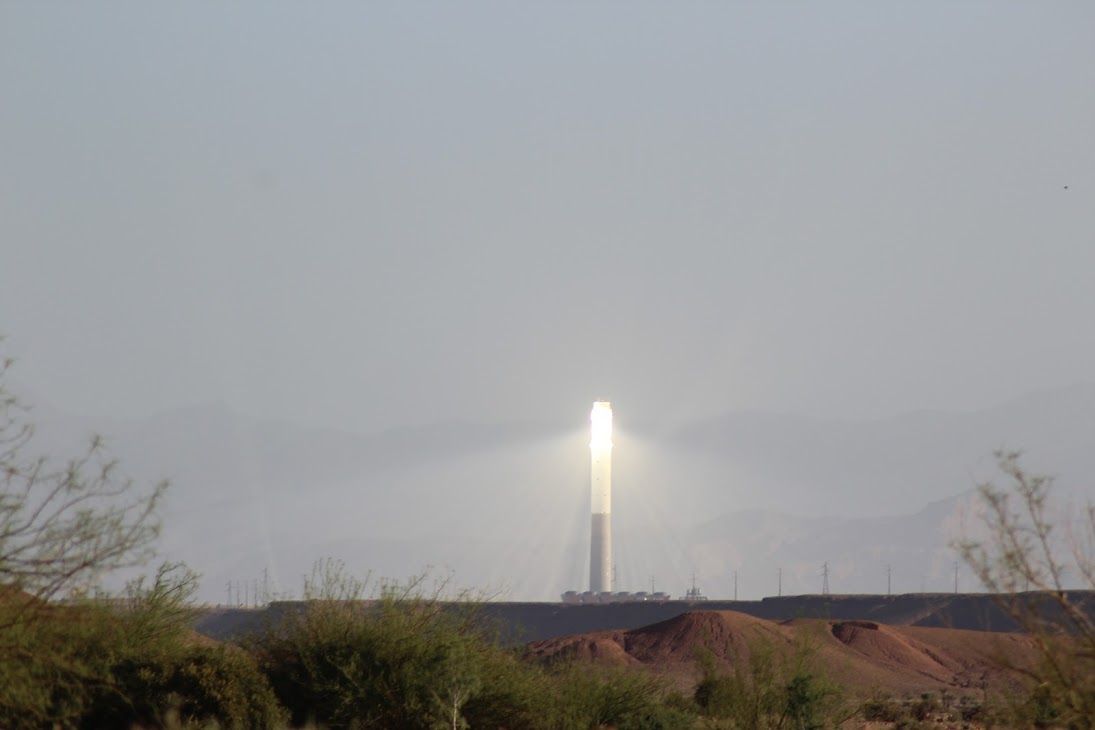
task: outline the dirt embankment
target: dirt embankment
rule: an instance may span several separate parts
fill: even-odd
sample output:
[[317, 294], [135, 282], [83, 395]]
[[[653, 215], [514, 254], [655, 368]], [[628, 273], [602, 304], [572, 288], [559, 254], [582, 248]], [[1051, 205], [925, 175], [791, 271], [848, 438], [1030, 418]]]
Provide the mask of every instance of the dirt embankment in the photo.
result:
[[791, 663], [802, 657], [848, 690], [865, 695], [879, 691], [900, 694], [948, 689], [960, 693], [980, 692], [987, 687], [1004, 688], [1016, 680], [1016, 673], [1003, 666], [1026, 666], [1036, 659], [1031, 639], [1020, 635], [947, 629], [889, 626], [872, 621], [803, 619], [774, 622], [730, 611], [693, 611], [650, 626], [627, 631], [608, 631], [532, 642], [526, 651], [529, 657], [549, 662], [564, 659], [613, 666], [642, 666], [677, 677], [684, 685], [700, 676], [699, 656], [706, 655], [725, 668], [747, 665], [752, 652], [765, 651], [774, 663]]

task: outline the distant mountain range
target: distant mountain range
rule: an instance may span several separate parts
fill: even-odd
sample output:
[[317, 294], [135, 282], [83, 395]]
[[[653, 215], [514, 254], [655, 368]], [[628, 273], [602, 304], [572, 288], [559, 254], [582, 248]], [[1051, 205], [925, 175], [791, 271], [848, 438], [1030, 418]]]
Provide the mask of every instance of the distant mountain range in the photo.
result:
[[[588, 437], [583, 413], [571, 424], [447, 422], [365, 435], [250, 420], [220, 403], [164, 413], [142, 421], [85, 421], [41, 405], [32, 413], [41, 428], [34, 447], [44, 453], [67, 454], [93, 429], [106, 435], [111, 448], [138, 482], [167, 477], [173, 482], [164, 516], [163, 555], [186, 561], [204, 575], [202, 599], [223, 602], [236, 587], [299, 596], [301, 578], [320, 557], [341, 558], [357, 575], [402, 579], [433, 566], [434, 575], [453, 573], [453, 581], [517, 600], [555, 600], [563, 590], [584, 588], [588, 578]], [[884, 593], [889, 565], [892, 592], [953, 590], [955, 557], [949, 541], [977, 527], [973, 489], [978, 481], [995, 477], [993, 449], [1024, 448], [1029, 468], [1058, 475], [1060, 496], [1077, 500], [1095, 496], [1095, 385], [1030, 394], [992, 409], [968, 413], [923, 412], [877, 421], [820, 420], [791, 415], [733, 414], [668, 430], [618, 422], [614, 456], [614, 526], [618, 589], [663, 590], [679, 596], [693, 581], [711, 596], [733, 598], [735, 570], [739, 597], [821, 592], [823, 563], [828, 563], [831, 591]], [[959, 569], [960, 589], [977, 590], [970, 577]]]

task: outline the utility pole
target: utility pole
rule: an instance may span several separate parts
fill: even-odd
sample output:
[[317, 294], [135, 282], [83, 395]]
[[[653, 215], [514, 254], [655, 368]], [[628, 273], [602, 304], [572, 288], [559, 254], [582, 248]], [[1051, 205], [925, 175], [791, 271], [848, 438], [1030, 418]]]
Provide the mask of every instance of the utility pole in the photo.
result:
[[735, 570], [733, 574], [734, 588], [734, 601], [736, 602], [738, 599], [738, 572]]
[[887, 574], [887, 595], [891, 595], [891, 583], [892, 565], [887, 564], [886, 568]]
[[264, 568], [263, 573], [263, 580], [262, 603], [265, 604], [269, 602], [269, 593], [268, 572], [268, 568]]
[[822, 595], [829, 595], [830, 592], [829, 587], [829, 569], [826, 561], [823, 565], [823, 576]]
[[655, 593], [655, 577], [653, 574], [650, 579], [651, 581], [651, 589], [650, 593], [652, 594]]
[[777, 596], [782, 596], [782, 568], [778, 568], [778, 589]]

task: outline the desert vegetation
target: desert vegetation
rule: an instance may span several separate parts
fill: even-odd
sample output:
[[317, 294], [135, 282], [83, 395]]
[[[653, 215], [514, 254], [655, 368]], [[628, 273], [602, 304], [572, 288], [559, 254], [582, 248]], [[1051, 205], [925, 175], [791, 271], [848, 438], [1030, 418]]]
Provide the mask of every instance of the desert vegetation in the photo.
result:
[[714, 656], [707, 650], [697, 653], [703, 674], [694, 691], [694, 699], [708, 726], [728, 729], [747, 728], [791, 728], [802, 730], [836, 726], [856, 715], [856, 710], [848, 704], [840, 687], [830, 680], [818, 659], [817, 645], [808, 634], [802, 634], [789, 650], [780, 652], [772, 640], [752, 640], [744, 651], [733, 653], [726, 669], [720, 669]]
[[366, 585], [336, 569], [303, 606], [237, 644], [218, 644], [190, 633], [187, 600], [192, 575], [167, 565], [149, 586], [134, 584], [123, 602], [85, 599], [48, 606], [5, 630], [4, 660], [0, 668], [0, 725], [8, 728], [197, 727], [454, 728], [487, 727], [504, 728], [679, 727], [688, 723], [687, 701], [671, 693], [666, 683], [642, 671], [608, 670], [576, 663], [547, 666], [523, 659], [519, 649], [505, 648], [493, 640], [489, 626], [479, 623], [472, 603], [443, 601], [438, 594], [422, 595], [418, 580], [369, 600], [359, 593]]
[[982, 540], [962, 542], [958, 548], [985, 588], [996, 595], [999, 606], [1033, 642], [1038, 660], [1032, 665], [1016, 666], [1003, 656], [1001, 662], [1025, 678], [1023, 691], [1008, 696], [1009, 721], [1019, 727], [1095, 728], [1095, 633], [1090, 594], [1069, 590], [1078, 586], [1095, 590], [1095, 505], [1087, 504], [1084, 509], [1058, 513], [1052, 498], [1053, 477], [1029, 473], [1022, 465], [1019, 451], [999, 451], [996, 455], [1004, 485], [988, 482], [978, 486], [986, 511], [987, 536]]
[[95, 590], [100, 576], [149, 561], [158, 528], [156, 509], [167, 485], [141, 489], [123, 478], [96, 438], [81, 457], [59, 464], [29, 454], [33, 433], [20, 403], [4, 387], [5, 363], [0, 371], [0, 727], [11, 728], [552, 728], [783, 728], [799, 730], [842, 726], [1091, 728], [1095, 723], [1095, 630], [1088, 611], [1066, 589], [1066, 574], [1095, 585], [1095, 510], [1056, 531], [1048, 509], [1051, 478], [1027, 475], [1015, 453], [1000, 454], [1000, 466], [1009, 486], [982, 485], [989, 529], [985, 539], [960, 545], [963, 556], [1025, 633], [1024, 653], [998, 657], [1009, 683], [990, 692], [986, 683], [969, 691], [949, 691], [946, 675], [935, 678], [944, 687], [930, 692], [885, 693], [851, 680], [867, 665], [842, 666], [839, 657], [876, 649], [889, 656], [929, 657], [946, 672], [959, 665], [923, 644], [923, 634], [896, 631], [868, 622], [770, 622], [703, 611], [661, 628], [515, 646], [505, 644], [481, 611], [483, 596], [449, 592], [445, 582], [429, 585], [426, 575], [403, 583], [369, 584], [330, 559], [317, 564], [301, 602], [286, 604], [259, 630], [232, 642], [216, 642], [191, 631], [196, 576], [182, 564], [163, 563], [150, 577], [133, 580], [121, 594], [108, 596]]
[[145, 565], [152, 556], [159, 529], [157, 510], [168, 484], [141, 488], [120, 474], [117, 462], [108, 455], [100, 438], [94, 436], [80, 456], [59, 462], [33, 452], [35, 430], [26, 406], [6, 387], [12, 360], [0, 362], [0, 728], [156, 726], [187, 718], [201, 724], [211, 720], [232, 727], [271, 727], [283, 724], [285, 714], [253, 658], [240, 650], [198, 639], [191, 631], [191, 601], [198, 578], [183, 565], [164, 563], [151, 578], [133, 580], [119, 597], [97, 594], [98, 581], [115, 570]]

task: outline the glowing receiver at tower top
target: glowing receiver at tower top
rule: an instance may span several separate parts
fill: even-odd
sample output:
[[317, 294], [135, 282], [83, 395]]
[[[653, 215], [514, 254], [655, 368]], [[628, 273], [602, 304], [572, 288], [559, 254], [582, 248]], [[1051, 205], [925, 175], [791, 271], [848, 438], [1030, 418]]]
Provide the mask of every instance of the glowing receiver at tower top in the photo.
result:
[[611, 474], [612, 418], [611, 403], [604, 401], [598, 401], [593, 404], [591, 415], [591, 542], [590, 565], [590, 591], [597, 592], [611, 591]]

